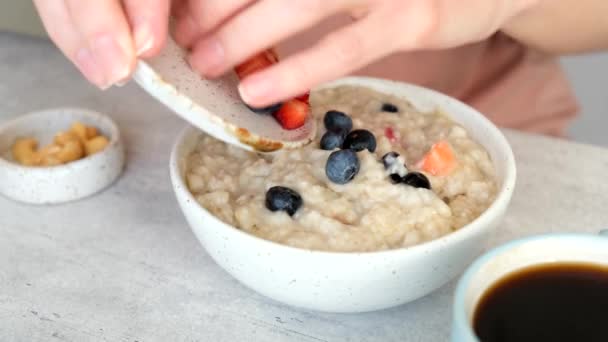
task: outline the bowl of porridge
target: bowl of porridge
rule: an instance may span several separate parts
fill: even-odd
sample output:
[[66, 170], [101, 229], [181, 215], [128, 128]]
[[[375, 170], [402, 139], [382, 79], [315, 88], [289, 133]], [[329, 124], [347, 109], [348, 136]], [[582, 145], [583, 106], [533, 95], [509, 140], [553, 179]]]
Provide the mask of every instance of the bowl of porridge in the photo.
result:
[[427, 295], [456, 277], [483, 251], [485, 242], [500, 221], [509, 204], [515, 183], [516, 171], [512, 150], [502, 133], [480, 113], [455, 99], [418, 86], [371, 78], [351, 77], [332, 82], [311, 92], [310, 99], [312, 114], [317, 121], [317, 135], [312, 143], [302, 148], [264, 153], [245, 151], [217, 140], [191, 127], [186, 128], [175, 143], [170, 162], [171, 178], [178, 202], [193, 232], [211, 257], [230, 274], [250, 288], [276, 301], [303, 308], [329, 312], [365, 312], [397, 306]]

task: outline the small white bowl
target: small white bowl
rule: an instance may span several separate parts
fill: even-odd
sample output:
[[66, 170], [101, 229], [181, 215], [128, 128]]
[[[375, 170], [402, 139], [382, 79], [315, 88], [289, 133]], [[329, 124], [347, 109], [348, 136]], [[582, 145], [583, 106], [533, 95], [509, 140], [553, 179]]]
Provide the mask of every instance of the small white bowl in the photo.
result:
[[[0, 125], [0, 193], [13, 200], [33, 204], [54, 204], [76, 200], [95, 194], [110, 185], [122, 173], [125, 157], [124, 150], [118, 127], [109, 117], [90, 110], [77, 108], [57, 108], [27, 114]], [[95, 127], [110, 140], [109, 145], [101, 151], [88, 157], [62, 165], [49, 167], [34, 167], [22, 166], [12, 159], [11, 147], [17, 137], [32, 137], [38, 139], [39, 147], [51, 142], [54, 135], [59, 132], [67, 130], [75, 120]]]
[[247, 286], [268, 297], [293, 306], [322, 311], [347, 313], [379, 310], [410, 302], [428, 294], [455, 278], [483, 251], [485, 242], [502, 218], [510, 201], [515, 184], [516, 168], [512, 151], [503, 134], [484, 116], [472, 108], [454, 99], [434, 91], [417, 86], [377, 79], [352, 77], [340, 80], [325, 86], [348, 85], [358, 85], [405, 98], [423, 111], [439, 107], [453, 119], [465, 127], [474, 140], [486, 148], [496, 169], [499, 191], [495, 200], [481, 216], [461, 229], [437, 239], [407, 248], [365, 253], [345, 253], [314, 251], [290, 247], [253, 236], [225, 223], [200, 206], [187, 188], [184, 176], [187, 156], [194, 150], [200, 132], [188, 127], [179, 137], [173, 149], [170, 164], [171, 178], [178, 202], [192, 230], [212, 258], [230, 274]]

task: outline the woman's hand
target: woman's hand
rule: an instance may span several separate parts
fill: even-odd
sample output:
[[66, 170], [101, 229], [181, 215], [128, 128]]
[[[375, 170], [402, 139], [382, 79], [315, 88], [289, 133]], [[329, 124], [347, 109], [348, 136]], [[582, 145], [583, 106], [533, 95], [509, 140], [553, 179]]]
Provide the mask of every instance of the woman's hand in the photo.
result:
[[329, 34], [312, 47], [293, 55], [273, 66], [245, 78], [240, 86], [241, 97], [252, 106], [265, 106], [303, 93], [318, 84], [347, 74], [393, 52], [449, 48], [486, 39], [502, 27], [507, 21], [534, 6], [540, 0], [294, 0], [183, 0], [176, 3], [176, 39], [180, 44], [191, 48], [190, 64], [208, 77], [219, 76], [258, 52], [271, 47], [337, 13], [350, 13], [355, 20], [352, 24]]
[[167, 34], [170, 0], [33, 0], [36, 6], [47, 31], [52, 39], [67, 57], [74, 63], [90, 82], [103, 89], [127, 80], [131, 74], [138, 56], [146, 57], [156, 54], [164, 44]]

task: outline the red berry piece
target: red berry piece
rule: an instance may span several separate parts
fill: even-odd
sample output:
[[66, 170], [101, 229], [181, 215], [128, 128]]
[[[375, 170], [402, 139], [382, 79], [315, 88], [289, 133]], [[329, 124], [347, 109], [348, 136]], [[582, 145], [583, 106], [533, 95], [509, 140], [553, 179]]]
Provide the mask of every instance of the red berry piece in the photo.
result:
[[262, 70], [278, 62], [278, 58], [276, 54], [271, 50], [267, 50], [252, 57], [246, 61], [240, 64], [235, 67], [235, 71], [240, 79], [244, 79], [246, 77], [251, 74]]
[[397, 138], [394, 131], [392, 127], [386, 127], [385, 130], [385, 135], [390, 142], [393, 143], [397, 142]]
[[284, 129], [291, 130], [296, 129], [304, 125], [308, 116], [309, 108], [308, 104], [296, 99], [292, 99], [284, 103], [278, 111], [274, 115], [277, 120], [281, 125]]
[[308, 92], [306, 92], [306, 93], [295, 98], [298, 100], [308, 104], [309, 102], [309, 97], [310, 93]]

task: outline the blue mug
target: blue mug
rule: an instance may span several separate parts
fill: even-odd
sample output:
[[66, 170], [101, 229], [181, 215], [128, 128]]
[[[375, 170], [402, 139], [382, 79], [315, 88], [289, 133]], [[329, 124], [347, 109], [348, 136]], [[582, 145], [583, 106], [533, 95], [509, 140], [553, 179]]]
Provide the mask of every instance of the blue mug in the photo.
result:
[[556, 262], [577, 262], [590, 263], [608, 266], [608, 230], [600, 231], [600, 236], [592, 234], [544, 234], [516, 240], [497, 247], [484, 254], [470, 265], [458, 282], [453, 303], [451, 342], [480, 342], [474, 332], [472, 322], [476, 307], [483, 294], [495, 283], [506, 275], [523, 268], [535, 265]]

